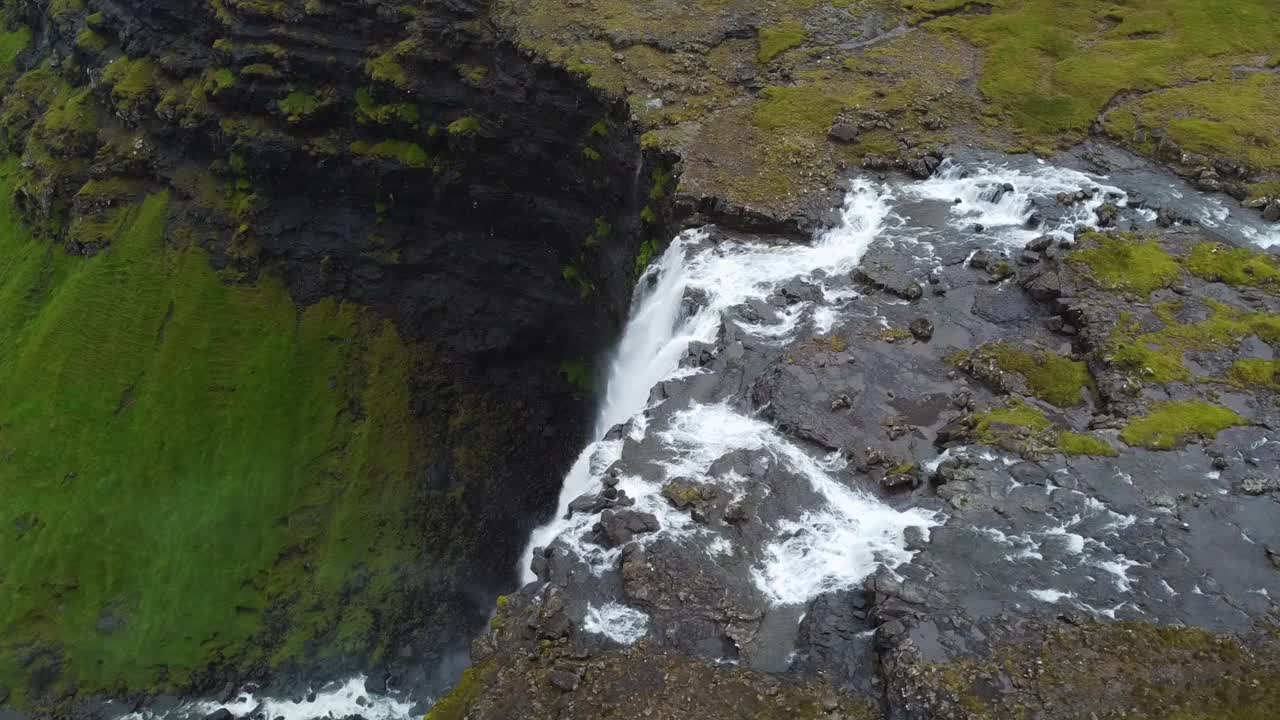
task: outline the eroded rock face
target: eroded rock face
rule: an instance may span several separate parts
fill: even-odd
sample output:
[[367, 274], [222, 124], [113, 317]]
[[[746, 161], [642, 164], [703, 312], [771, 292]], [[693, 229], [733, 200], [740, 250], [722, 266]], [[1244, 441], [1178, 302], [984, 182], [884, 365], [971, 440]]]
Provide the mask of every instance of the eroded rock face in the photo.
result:
[[[530, 528], [554, 503], [561, 479], [589, 427], [592, 365], [613, 340], [625, 313], [643, 242], [649, 258], [670, 235], [666, 197], [673, 183], [668, 161], [641, 150], [628, 112], [562, 69], [531, 62], [486, 24], [484, 3], [208, 3], [191, 0], [149, 0], [136, 3], [11, 3], [4, 21], [28, 26], [32, 39], [5, 75], [3, 152], [20, 158], [14, 201], [28, 225], [71, 254], [108, 255], [119, 238], [97, 229], [152, 196], [167, 193], [164, 241], [177, 248], [199, 246], [228, 284], [283, 283], [299, 310], [335, 300], [391, 322], [411, 357], [408, 387], [387, 390], [407, 406], [413, 451], [410, 490], [375, 501], [403, 508], [388, 532], [410, 536], [422, 553], [395, 569], [363, 571], [336, 583], [332, 605], [358, 604], [368, 586], [399, 587], [400, 601], [373, 607], [351, 628], [323, 625], [297, 637], [290, 595], [251, 603], [263, 618], [254, 645], [310, 648], [290, 659], [304, 675], [309, 657], [325, 656], [322, 672], [338, 675], [371, 663], [427, 667], [483, 624], [491, 597], [505, 584]], [[267, 663], [242, 666], [239, 658], [211, 656], [188, 668], [169, 668], [176, 678], [214, 666], [194, 681], [197, 688], [271, 674]], [[50, 677], [24, 699], [37, 705], [76, 685], [53, 664]], [[353, 401], [334, 422], [382, 422], [378, 408]], [[322, 543], [290, 548], [248, 576], [317, 550]], [[360, 339], [349, 350], [354, 367], [376, 366]], [[354, 640], [331, 654], [323, 647], [349, 630]], [[294, 507], [280, 509], [278, 523], [327, 521], [293, 518]], [[403, 671], [406, 684], [424, 679], [426, 670]], [[327, 561], [306, 557], [304, 578]], [[341, 446], [332, 453], [366, 452]]]

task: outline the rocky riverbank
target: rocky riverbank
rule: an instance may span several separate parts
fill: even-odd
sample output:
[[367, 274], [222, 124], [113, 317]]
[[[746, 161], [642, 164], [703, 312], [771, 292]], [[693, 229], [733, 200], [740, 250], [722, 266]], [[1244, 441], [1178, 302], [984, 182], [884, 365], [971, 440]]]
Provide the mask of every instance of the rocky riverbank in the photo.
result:
[[[691, 696], [711, 718], [757, 701], [760, 716], [799, 717], [1079, 717], [1250, 716], [1269, 706], [1277, 693], [1275, 479], [1277, 257], [1245, 244], [1241, 226], [1168, 223], [1199, 211], [1182, 182], [1119, 152], [1096, 148], [1061, 163], [1112, 162], [1129, 184], [1020, 159], [956, 158], [931, 180], [857, 181], [840, 226], [808, 242], [706, 229], [682, 237], [636, 302], [642, 314], [664, 289], [663, 272], [681, 276], [678, 328], [695, 328], [708, 310], [718, 319], [707, 341], [695, 335], [685, 355], [635, 416], [590, 449], [592, 488], [568, 504], [557, 539], [533, 551], [534, 581], [502, 600], [462, 688], [429, 717], [681, 717]], [[710, 681], [687, 684], [684, 670], [641, 671], [673, 654], [692, 666], [717, 665], [722, 683], [751, 678], [755, 699], [704, 693]], [[613, 689], [620, 666], [631, 680], [640, 690]]]

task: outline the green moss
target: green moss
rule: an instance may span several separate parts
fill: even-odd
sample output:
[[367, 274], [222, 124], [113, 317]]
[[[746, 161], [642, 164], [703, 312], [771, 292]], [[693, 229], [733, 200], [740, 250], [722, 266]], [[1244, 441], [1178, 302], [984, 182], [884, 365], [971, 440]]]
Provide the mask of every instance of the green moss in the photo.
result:
[[439, 700], [425, 716], [423, 720], [463, 720], [475, 701], [493, 679], [497, 669], [490, 661], [468, 668], [450, 693]]
[[917, 468], [916, 464], [912, 462], [903, 462], [889, 469], [887, 473], [887, 477], [893, 477], [909, 475], [915, 472]]
[[881, 331], [878, 336], [883, 341], [889, 343], [895, 343], [912, 339], [913, 335], [908, 329], [902, 328], [889, 328]]
[[104, 52], [109, 45], [109, 39], [102, 34], [97, 32], [90, 28], [85, 28], [78, 33], [76, 37], [76, 46], [82, 50], [98, 54]]
[[77, 15], [85, 10], [84, 0], [51, 0], [48, 5], [50, 17], [57, 21], [68, 20]]
[[591, 368], [581, 361], [562, 361], [559, 367], [559, 371], [566, 381], [580, 390], [588, 393], [592, 391], [593, 383], [593, 374]]
[[361, 88], [356, 91], [356, 118], [358, 123], [367, 124], [387, 125], [397, 123], [417, 127], [420, 118], [418, 106], [410, 103], [396, 103], [380, 104], [375, 101], [369, 89]]
[[207, 71], [207, 75], [209, 82], [209, 88], [214, 95], [234, 87], [236, 83], [236, 77], [234, 72], [228, 68], [221, 68]]
[[1130, 292], [1145, 298], [1153, 291], [1169, 286], [1180, 276], [1179, 264], [1154, 241], [1144, 240], [1132, 234], [1111, 234], [1089, 233], [1081, 239], [1087, 246], [1071, 253], [1067, 261], [1088, 269], [1094, 281], [1104, 288]]
[[136, 111], [153, 101], [156, 89], [159, 68], [149, 57], [138, 59], [122, 57], [111, 62], [102, 70], [102, 80], [111, 87], [112, 97], [118, 106], [128, 111]]
[[409, 80], [408, 72], [403, 63], [412, 54], [417, 50], [417, 43], [411, 39], [400, 42], [387, 51], [370, 59], [366, 64], [366, 69], [369, 75], [374, 81], [400, 89], [407, 89]]
[[575, 265], [571, 264], [565, 266], [562, 270], [562, 277], [567, 281], [576, 287], [581, 298], [585, 300], [593, 294], [595, 290], [594, 283]]
[[584, 240], [583, 244], [584, 248], [593, 248], [608, 240], [612, 232], [612, 225], [602, 216], [595, 218], [592, 230]]
[[652, 224], [657, 222], [657, 217], [651, 206], [646, 205], [642, 210], [640, 214], [640, 218], [643, 223]]
[[787, 22], [779, 25], [763, 28], [760, 32], [757, 59], [760, 63], [768, 63], [784, 52], [800, 45], [804, 42], [806, 35], [804, 27], [796, 22]]
[[1085, 362], [1071, 360], [1058, 354], [1040, 350], [1029, 351], [1015, 344], [1002, 342], [983, 346], [970, 355], [970, 362], [991, 362], [1001, 371], [1019, 374], [1023, 376], [1032, 395], [1060, 407], [1076, 406], [1083, 402], [1083, 390], [1093, 386], [1093, 381]]
[[1010, 400], [1004, 407], [992, 408], [974, 415], [974, 428], [976, 437], [982, 442], [988, 444], [998, 444], [1001, 436], [1008, 433], [1008, 429], [1025, 430], [1034, 433], [1041, 433], [1052, 428], [1052, 423], [1042, 412], [1019, 399]]
[[1197, 437], [1212, 439], [1221, 431], [1230, 427], [1248, 424], [1246, 420], [1230, 409], [1199, 401], [1164, 403], [1153, 407], [1148, 415], [1131, 420], [1121, 432], [1121, 437], [1128, 445], [1157, 450], [1171, 450]]
[[1070, 456], [1093, 456], [1114, 457], [1119, 453], [1108, 443], [1092, 435], [1064, 431], [1058, 434], [1056, 444], [1063, 453]]
[[448, 133], [452, 136], [460, 136], [462, 137], [473, 136], [479, 133], [482, 128], [478, 119], [472, 116], [465, 116], [450, 123], [447, 128]]
[[659, 166], [653, 169], [650, 174], [651, 188], [649, 194], [649, 198], [654, 201], [660, 201], [666, 199], [673, 188], [674, 183], [674, 179], [669, 169]]
[[1154, 332], [1142, 333], [1130, 317], [1122, 315], [1111, 337], [1106, 359], [1115, 366], [1129, 369], [1158, 384], [1189, 380], [1193, 379], [1182, 358], [1187, 351], [1211, 351], [1235, 347], [1249, 335], [1256, 335], [1266, 342], [1280, 341], [1280, 316], [1261, 313], [1249, 313], [1212, 301], [1207, 301], [1212, 313], [1205, 321], [1189, 324], [1179, 323], [1175, 316], [1178, 305], [1164, 305], [1156, 307], [1156, 315], [1164, 324], [1163, 328]]
[[239, 74], [243, 77], [251, 78], [255, 77], [270, 78], [277, 76], [275, 68], [271, 65], [266, 63], [253, 63], [242, 67]]
[[11, 31], [7, 30], [0, 30], [0, 66], [10, 66], [18, 55], [27, 47], [31, 39], [31, 30], [25, 26], [20, 26], [16, 29]]
[[290, 122], [299, 122], [314, 114], [321, 104], [320, 99], [309, 93], [295, 90], [279, 101], [277, 106]]
[[351, 151], [357, 155], [377, 157], [394, 160], [407, 167], [422, 168], [430, 166], [430, 157], [424, 148], [418, 144], [397, 140], [387, 140], [374, 144], [363, 141], [357, 141], [350, 146]]
[[1272, 291], [1280, 291], [1280, 265], [1269, 255], [1242, 248], [1235, 248], [1217, 243], [1201, 243], [1196, 246], [1184, 261], [1185, 267], [1193, 274], [1206, 280], [1225, 283], [1237, 287], [1255, 287]]
[[470, 85], [474, 87], [478, 87], [484, 83], [488, 73], [488, 68], [483, 66], [470, 65], [466, 64], [458, 64], [457, 70], [460, 77]]
[[1265, 389], [1280, 393], [1280, 360], [1245, 359], [1236, 361], [1227, 372], [1227, 380], [1234, 385], [1247, 389]]
[[599, 137], [608, 137], [610, 130], [610, 126], [607, 119], [603, 119], [596, 122], [590, 129], [590, 134]]
[[[12, 690], [17, 707], [29, 702], [28, 681], [52, 682], [49, 693], [179, 689], [214, 661], [248, 669], [271, 660], [307, 660], [385, 631], [369, 622], [402, 607], [413, 557], [422, 554], [421, 541], [388, 506], [409, 504], [413, 485], [409, 456], [417, 446], [408, 394], [409, 356], [393, 327], [358, 307], [327, 301], [299, 309], [279, 282], [264, 276], [256, 286], [223, 284], [200, 247], [166, 241], [167, 195], [153, 195], [139, 205], [124, 203], [112, 208], [112, 251], [87, 258], [65, 255], [34, 239], [17, 223], [8, 201], [0, 202], [0, 375], [0, 455], [0, 489], [6, 499], [0, 523], [22, 531], [0, 533], [0, 567], [7, 589], [0, 611], [0, 684]], [[134, 190], [126, 180], [104, 179], [87, 183], [80, 193], [115, 198]], [[0, 162], [0, 198], [11, 198], [16, 161]], [[291, 618], [284, 641], [273, 613]], [[56, 654], [31, 656], [34, 646], [56, 649]]]
[[594, 162], [599, 162], [602, 158], [601, 154], [593, 148], [589, 147], [584, 147], [582, 153], [584, 159]]
[[641, 243], [634, 264], [637, 276], [644, 272], [659, 253], [660, 249], [659, 243], [653, 239], [648, 239]]

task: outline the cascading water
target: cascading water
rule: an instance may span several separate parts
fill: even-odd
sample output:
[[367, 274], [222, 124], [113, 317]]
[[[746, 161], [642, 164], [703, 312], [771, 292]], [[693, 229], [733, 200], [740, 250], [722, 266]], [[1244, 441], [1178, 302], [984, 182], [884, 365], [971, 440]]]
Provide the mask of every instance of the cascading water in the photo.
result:
[[[678, 236], [659, 260], [641, 277], [631, 316], [610, 367], [605, 398], [596, 421], [596, 437], [603, 437], [610, 428], [644, 412], [652, 386], [681, 372], [679, 362], [691, 341], [714, 342], [727, 309], [751, 300], [763, 300], [786, 281], [809, 278], [822, 287], [821, 277], [845, 274], [854, 269], [871, 243], [890, 221], [892, 194], [882, 187], [860, 180], [846, 196], [841, 225], [825, 233], [812, 245], [775, 246], [749, 242], [708, 243], [704, 232], [690, 231]], [[564, 481], [556, 517], [535, 531], [520, 563], [525, 583], [536, 579], [528, 568], [532, 550], [557, 538], [571, 544], [580, 555], [607, 564], [616, 554], [577, 541], [594, 520], [581, 514], [566, 518], [571, 501], [598, 486], [606, 469], [619, 456], [621, 441], [600, 439], [583, 450]], [[717, 430], [739, 418], [752, 426], [737, 440], [765, 442], [769, 426], [725, 411], [729, 415], [682, 437], [683, 441], [719, 452], [710, 460], [734, 449]], [[654, 485], [630, 477], [621, 485], [642, 507], [663, 519], [667, 528], [678, 529], [682, 522], [666, 508]], [[792, 313], [774, 325], [749, 326], [745, 329], [766, 336], [785, 336], [793, 328], [799, 313]], [[705, 300], [696, 310], [681, 317], [681, 307], [687, 291], [697, 291]], [[905, 524], [927, 524], [922, 517], [914, 520]]]

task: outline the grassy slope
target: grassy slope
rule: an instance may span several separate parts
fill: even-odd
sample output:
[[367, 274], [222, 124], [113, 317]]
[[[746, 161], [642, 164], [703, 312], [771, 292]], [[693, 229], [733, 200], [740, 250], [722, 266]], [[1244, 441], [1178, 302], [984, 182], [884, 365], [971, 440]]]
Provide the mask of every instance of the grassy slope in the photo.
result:
[[[370, 638], [377, 614], [395, 595], [394, 569], [408, 565], [416, 550], [402, 518], [409, 487], [408, 354], [392, 327], [351, 306], [327, 302], [301, 311], [278, 283], [266, 278], [254, 287], [221, 283], [201, 249], [168, 247], [163, 238], [168, 196], [153, 195], [131, 213], [110, 251], [91, 258], [72, 257], [31, 238], [13, 217], [9, 201], [16, 161], [0, 165], [0, 495], [0, 595], [0, 684], [21, 689], [60, 656], [65, 673], [56, 683], [86, 691], [126, 684], [133, 688], [180, 682], [221, 653], [252, 663], [273, 649], [280, 661], [302, 652], [308, 640], [324, 636], [333, 653]], [[274, 648], [250, 640], [262, 630], [267, 605], [292, 603], [298, 626]], [[362, 590], [346, 586], [364, 570], [371, 579]]]
[[[1265, 122], [1258, 82], [1233, 81], [1233, 66], [1261, 67], [1269, 56], [1280, 51], [1280, 7], [1270, 0], [1131, 0], [1115, 3], [1092, 0], [993, 0], [991, 14], [951, 15], [927, 21], [926, 28], [955, 33], [985, 49], [986, 55], [979, 87], [996, 112], [1011, 118], [1033, 140], [1080, 136], [1117, 94], [1128, 91], [1149, 92], [1209, 81], [1198, 89], [1180, 89], [1165, 97], [1156, 95], [1136, 105], [1122, 123], [1169, 127], [1178, 140], [1197, 150], [1221, 153], [1264, 167], [1280, 164], [1275, 124]], [[948, 0], [909, 0], [903, 5], [922, 13], [945, 11], [963, 4]]]

